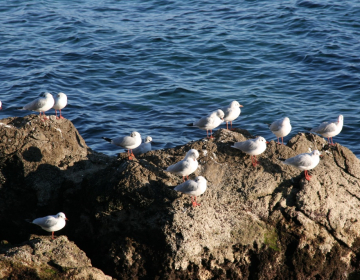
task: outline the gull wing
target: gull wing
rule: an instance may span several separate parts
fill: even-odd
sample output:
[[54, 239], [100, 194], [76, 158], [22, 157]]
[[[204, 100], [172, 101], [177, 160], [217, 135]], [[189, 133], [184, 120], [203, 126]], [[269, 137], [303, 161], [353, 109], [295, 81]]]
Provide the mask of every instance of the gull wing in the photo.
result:
[[124, 136], [126, 137], [117, 137], [112, 140], [112, 143], [115, 145], [125, 147], [129, 146], [133, 146], [135, 144], [136, 140], [134, 137], [128, 136]]
[[279, 131], [281, 129], [283, 122], [283, 120], [278, 120], [276, 121], [275, 121], [271, 124], [269, 128], [272, 132]]
[[204, 117], [194, 122], [193, 125], [199, 127], [205, 127], [212, 123], [213, 119], [208, 116], [207, 116], [205, 117]]
[[284, 164], [293, 165], [291, 166], [300, 167], [305, 167], [310, 166], [312, 162], [310, 154], [304, 153], [306, 154], [300, 154], [291, 158], [288, 159], [284, 161]]
[[183, 171], [189, 167], [189, 162], [186, 160], [182, 160], [170, 166], [166, 169], [166, 171], [174, 173], [178, 173]]
[[236, 142], [233, 147], [241, 150], [246, 153], [256, 149], [257, 147], [256, 142], [253, 140], [251, 139], [246, 141], [240, 142]]
[[187, 194], [192, 193], [192, 192], [197, 190], [198, 186], [198, 183], [192, 180], [188, 180], [183, 183], [177, 186], [174, 190]]
[[34, 224], [38, 225], [43, 228], [49, 228], [57, 224], [57, 219], [55, 217], [51, 216], [45, 216], [47, 217], [38, 218], [33, 221]]
[[46, 99], [44, 98], [38, 98], [33, 101], [27, 104], [23, 107], [23, 109], [32, 111], [36, 111], [41, 108], [45, 106], [46, 104]]

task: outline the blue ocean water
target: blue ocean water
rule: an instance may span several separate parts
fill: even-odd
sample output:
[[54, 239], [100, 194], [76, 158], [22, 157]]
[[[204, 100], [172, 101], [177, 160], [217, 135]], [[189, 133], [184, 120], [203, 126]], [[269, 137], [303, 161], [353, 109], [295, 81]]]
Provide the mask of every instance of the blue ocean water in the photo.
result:
[[69, 103], [62, 114], [73, 122], [89, 146], [96, 151], [114, 155], [121, 150], [101, 139], [102, 136], [111, 137], [127, 135], [136, 129], [143, 137], [152, 136], [156, 149], [181, 145], [206, 136], [204, 131], [185, 125], [235, 100], [244, 105], [241, 115], [233, 125], [248, 130], [254, 135], [262, 135], [268, 140], [276, 139], [265, 124], [283, 116], [290, 117], [293, 129], [287, 140], [305, 127], [313, 127], [324, 121], [335, 119], [343, 113], [345, 123], [342, 133], [333, 140], [349, 148], [360, 158], [359, 134], [360, 130], [360, 3], [356, 1], [295, 1], [291, 0], [277, 1], [200, 1], [154, 0], [104, 1], [32, 0], [6, 1], [0, 6], [0, 99], [5, 107], [0, 113], [0, 118], [25, 115], [31, 113], [14, 109], [35, 99], [41, 92], [48, 91], [54, 94], [62, 91], [68, 95]]

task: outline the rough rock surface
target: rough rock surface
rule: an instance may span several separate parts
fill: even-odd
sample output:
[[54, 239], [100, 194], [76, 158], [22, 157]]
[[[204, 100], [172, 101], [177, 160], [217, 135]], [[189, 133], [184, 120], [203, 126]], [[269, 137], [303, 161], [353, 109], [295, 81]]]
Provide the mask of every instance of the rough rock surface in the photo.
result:
[[47, 238], [32, 236], [30, 240], [19, 246], [12, 246], [3, 244], [0, 248], [0, 279], [25, 279], [29, 280], [34, 279], [76, 279], [111, 280], [112, 278], [106, 275], [100, 270], [91, 266], [91, 261], [74, 243], [69, 241], [66, 236], [61, 236], [54, 240]]
[[[266, 150], [259, 158], [260, 165], [253, 167], [249, 156], [230, 147], [235, 141], [242, 141], [252, 137], [246, 130], [238, 130], [231, 132], [224, 129], [217, 130], [214, 141], [198, 140], [176, 148], [149, 152], [130, 162], [124, 152], [117, 159], [100, 154], [89, 149], [69, 120], [53, 120], [43, 123], [35, 115], [23, 118], [13, 118], [1, 120], [5, 125], [0, 126], [0, 206], [0, 223], [7, 226], [0, 228], [0, 238], [14, 243], [27, 240], [29, 233], [47, 234], [39, 228], [23, 223], [24, 218], [33, 218], [63, 211], [70, 220], [60, 234], [65, 234], [87, 253], [95, 266], [116, 279], [358, 279], [360, 260], [360, 162], [350, 150], [338, 144], [330, 148], [322, 137], [299, 133], [284, 146], [271, 141]], [[208, 180], [208, 190], [197, 199], [202, 205], [193, 209], [188, 196], [176, 192], [171, 189], [182, 181], [180, 177], [164, 172], [164, 168], [182, 159], [191, 147], [200, 151], [199, 168], [191, 177], [202, 175]], [[315, 148], [319, 149], [323, 156], [318, 166], [310, 172], [312, 179], [308, 182], [299, 170], [282, 164], [279, 158], [288, 158]]]

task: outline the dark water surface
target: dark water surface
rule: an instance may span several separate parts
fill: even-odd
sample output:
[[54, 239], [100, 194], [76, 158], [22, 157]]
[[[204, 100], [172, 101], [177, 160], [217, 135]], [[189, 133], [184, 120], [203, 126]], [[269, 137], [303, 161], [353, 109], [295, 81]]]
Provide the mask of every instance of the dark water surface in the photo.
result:
[[275, 139], [265, 124], [283, 116], [290, 117], [293, 128], [290, 137], [307, 127], [313, 127], [323, 121], [334, 119], [340, 114], [344, 115], [345, 124], [342, 133], [334, 140], [351, 149], [360, 158], [359, 136], [360, 129], [360, 1], [205, 1], [92, 1], [43, 1], [37, 0], [8, 1], [4, 0], [0, 8], [0, 98], [4, 106], [0, 118], [30, 114], [14, 109], [31, 101], [45, 90], [54, 94], [62, 91], [68, 95], [69, 104], [63, 111], [63, 115], [72, 121], [92, 149], [112, 155], [121, 150], [101, 139], [102, 136], [111, 137], [126, 135], [135, 130], [144, 138], [149, 134], [156, 142], [155, 149], [180, 145], [207, 135], [202, 131], [185, 125], [235, 100], [244, 105], [240, 118], [235, 121], [236, 126], [248, 130], [255, 135], [262, 135], [268, 140]]

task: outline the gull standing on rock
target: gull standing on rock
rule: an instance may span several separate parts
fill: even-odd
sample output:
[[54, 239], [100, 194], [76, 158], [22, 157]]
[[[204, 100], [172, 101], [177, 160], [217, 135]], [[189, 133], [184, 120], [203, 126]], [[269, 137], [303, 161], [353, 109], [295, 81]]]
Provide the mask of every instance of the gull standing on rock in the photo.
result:
[[[328, 141], [329, 145], [335, 145], [332, 138], [340, 133], [343, 127], [343, 123], [344, 119], [343, 115], [339, 115], [337, 121], [331, 122], [324, 122], [317, 127], [314, 128], [309, 131], [312, 132], [322, 135], [324, 137], [328, 138]], [[331, 143], [330, 141], [331, 139]]]
[[46, 93], [42, 93], [38, 98], [31, 102], [27, 104], [23, 107], [18, 108], [18, 109], [23, 110], [36, 111], [40, 113], [40, 117], [41, 119], [41, 114], [43, 111], [43, 115], [44, 119], [48, 119], [48, 117], [46, 117], [45, 112], [49, 110], [53, 107], [55, 102], [53, 96], [48, 92], [44, 92]]
[[314, 168], [319, 164], [320, 158], [320, 153], [318, 150], [314, 150], [310, 153], [303, 153], [285, 160], [283, 163], [287, 165], [290, 165], [295, 167], [301, 170], [302, 171], [304, 171], [305, 177], [306, 180], [310, 181], [311, 177], [308, 173], [308, 170], [310, 170]]
[[278, 141], [278, 144], [281, 144], [279, 140], [280, 137], [282, 140], [282, 144], [284, 144], [283, 139], [283, 137], [287, 136], [291, 131], [292, 128], [290, 123], [290, 119], [287, 117], [285, 117], [285, 118], [274, 121], [270, 126], [269, 124], [269, 128], [273, 134], [277, 137]]
[[[196, 180], [188, 180], [174, 188], [174, 190], [178, 191], [191, 196], [191, 200], [193, 207], [200, 206], [201, 204], [197, 202], [197, 197], [205, 192], [207, 188], [207, 183], [206, 179], [202, 176], [199, 176], [194, 179]], [[194, 200], [193, 198], [194, 195]]]
[[44, 217], [38, 218], [32, 221], [32, 223], [37, 225], [39, 226], [46, 231], [51, 232], [52, 232], [52, 239], [56, 239], [54, 237], [54, 231], [56, 231], [60, 230], [65, 227], [66, 223], [66, 220], [68, 220], [63, 212], [59, 212], [59, 213], [55, 215], [51, 215]]
[[[219, 126], [223, 121], [224, 115], [225, 115], [223, 111], [219, 109], [218, 110], [213, 112], [207, 116], [200, 119], [192, 123], [186, 125], [189, 126], [194, 126], [199, 128], [203, 130], [206, 130], [207, 134], [207, 138], [213, 138], [212, 133], [212, 129], [213, 129]], [[210, 129], [210, 137], [208, 136], [208, 132]]]
[[[54, 110], [55, 108], [56, 119], [63, 119], [63, 116], [61, 114], [61, 110], [67, 105], [67, 95], [61, 92], [57, 94], [55, 98], [55, 102], [53, 108]], [[57, 110], [59, 110], [60, 111], [60, 115], [58, 118], [57, 114]]]
[[241, 111], [240, 107], [244, 107], [240, 103], [236, 101], [232, 101], [229, 105], [229, 106], [222, 108], [222, 112], [223, 111], [225, 115], [224, 118], [225, 123], [226, 121], [227, 130], [228, 128], [228, 122], [230, 122], [231, 126], [231, 131], [232, 129], [232, 121], [233, 121], [237, 118], [238, 118], [241, 112]]
[[105, 140], [117, 146], [119, 146], [125, 149], [128, 149], [128, 156], [129, 160], [131, 160], [135, 157], [132, 151], [134, 149], [140, 146], [142, 141], [141, 136], [138, 132], [135, 131], [131, 133], [130, 136], [121, 137], [117, 137], [113, 139], [102, 137]]
[[187, 153], [184, 159], [168, 167], [165, 171], [176, 174], [177, 175], [183, 176], [183, 182], [185, 182], [185, 176], [186, 176], [188, 180], [190, 178], [188, 176], [194, 172], [195, 172], [198, 167], [198, 163], [197, 158], [199, 157], [199, 153], [196, 149], [192, 149], [187, 152]]
[[[256, 155], [260, 155], [262, 153], [266, 150], [266, 139], [260, 136], [259, 137], [240, 142], [236, 142], [233, 146], [230, 147], [238, 149], [251, 156], [252, 165], [255, 167], [259, 162], [256, 159]], [[254, 156], [254, 161], [253, 159]]]
[[149, 151], [151, 151], [151, 146], [152, 138], [151, 136], [147, 136], [144, 142], [138, 147], [134, 149], [133, 150], [133, 154], [137, 156], [138, 155], [145, 153]]

